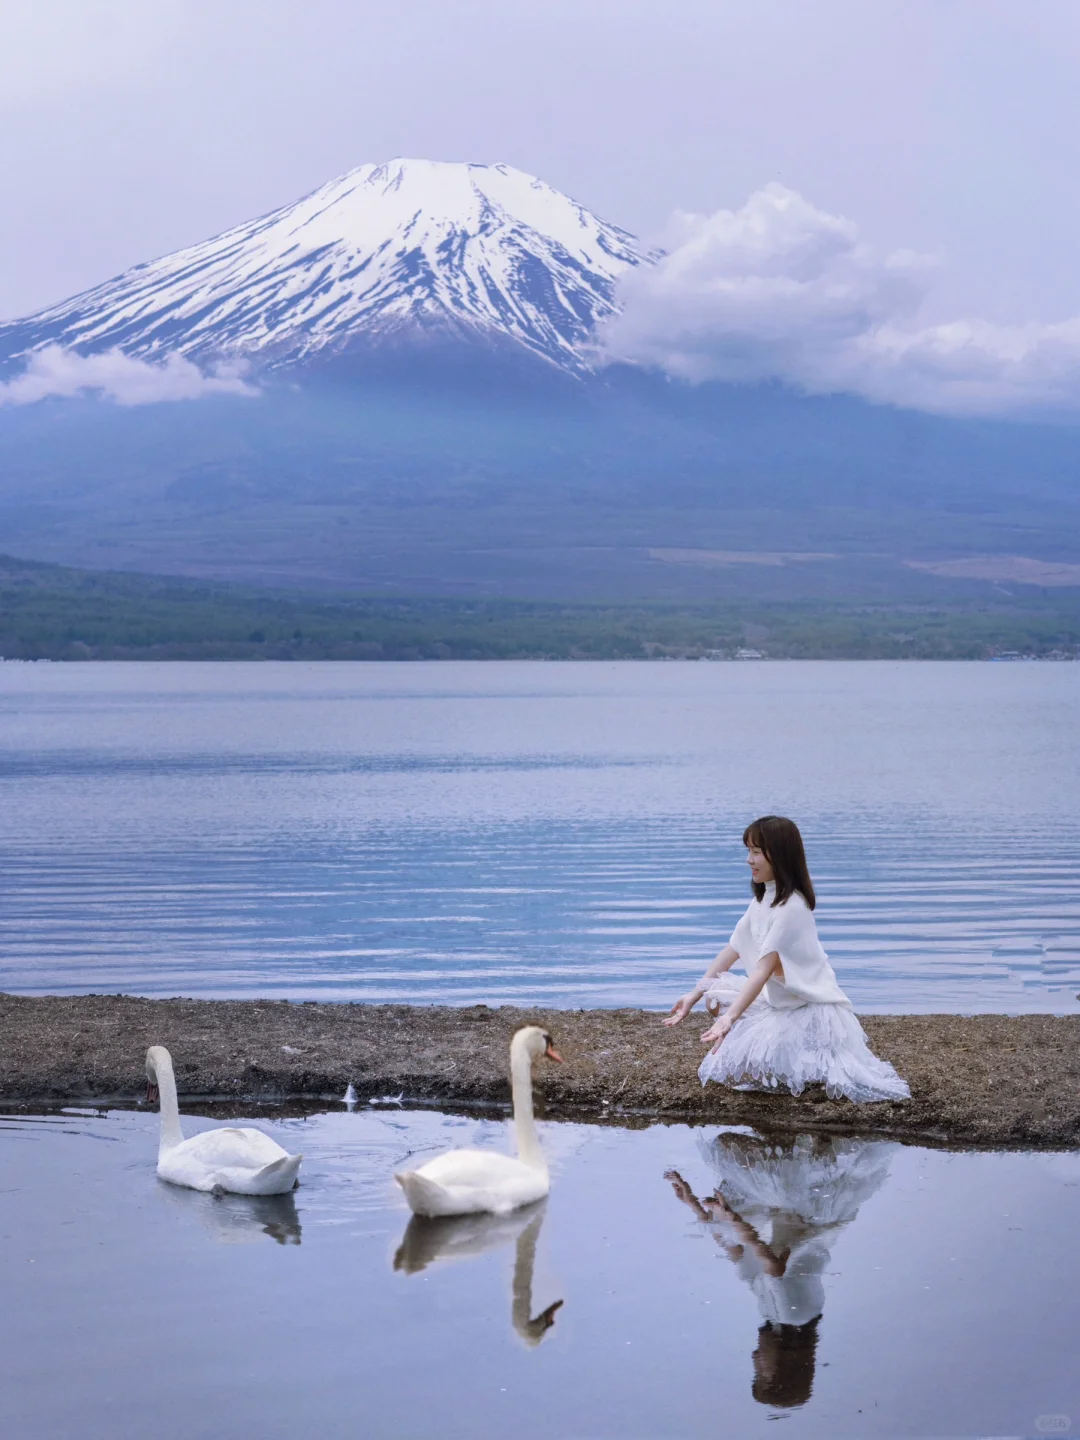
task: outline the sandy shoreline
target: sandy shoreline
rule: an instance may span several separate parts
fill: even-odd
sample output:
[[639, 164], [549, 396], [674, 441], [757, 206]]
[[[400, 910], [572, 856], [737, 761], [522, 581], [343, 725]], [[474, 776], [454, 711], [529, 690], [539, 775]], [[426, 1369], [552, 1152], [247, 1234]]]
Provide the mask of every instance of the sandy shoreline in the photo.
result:
[[874, 1051], [893, 1062], [912, 1087], [912, 1100], [858, 1107], [808, 1091], [801, 1097], [742, 1094], [697, 1081], [699, 1015], [672, 1032], [660, 1026], [658, 1014], [635, 1010], [569, 1011], [182, 999], [150, 1000], [126, 996], [22, 997], [0, 994], [0, 1104], [136, 1098], [143, 1092], [146, 1045], [163, 1042], [173, 1051], [181, 1096], [268, 1099], [342, 1095], [351, 1082], [360, 1099], [402, 1093], [407, 1101], [442, 1103], [507, 1102], [507, 1042], [515, 1026], [532, 1020], [549, 1027], [567, 1063], [537, 1067], [537, 1090], [549, 1114], [628, 1115], [782, 1128], [873, 1131], [949, 1144], [1059, 1146], [1080, 1145], [1080, 1016], [863, 1016]]

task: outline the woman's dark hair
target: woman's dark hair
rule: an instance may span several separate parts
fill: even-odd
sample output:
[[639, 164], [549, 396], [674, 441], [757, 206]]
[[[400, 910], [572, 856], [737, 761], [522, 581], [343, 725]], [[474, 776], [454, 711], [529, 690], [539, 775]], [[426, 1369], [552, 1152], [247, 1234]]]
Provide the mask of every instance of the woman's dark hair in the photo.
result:
[[[801, 892], [811, 912], [815, 907], [817, 898], [809, 875], [802, 838], [797, 825], [788, 818], [777, 816], [764, 816], [753, 821], [742, 834], [744, 846], [760, 849], [773, 869], [776, 888], [773, 906], [782, 904], [796, 891]], [[765, 894], [765, 885], [752, 881], [752, 890], [757, 900], [761, 901]]]
[[753, 1355], [755, 1375], [752, 1385], [752, 1397], [760, 1403], [774, 1407], [795, 1408], [807, 1402], [811, 1396], [815, 1372], [819, 1316], [800, 1326], [766, 1322], [758, 1331], [758, 1346]]

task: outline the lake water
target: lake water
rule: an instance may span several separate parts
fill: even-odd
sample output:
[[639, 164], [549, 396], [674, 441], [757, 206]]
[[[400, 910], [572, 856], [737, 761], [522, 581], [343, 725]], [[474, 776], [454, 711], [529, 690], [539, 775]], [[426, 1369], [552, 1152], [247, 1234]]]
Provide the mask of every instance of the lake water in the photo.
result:
[[[480, 1440], [684, 1440], [785, 1435], [814, 1438], [1080, 1435], [1080, 1295], [1073, 1277], [1080, 1154], [948, 1154], [872, 1139], [825, 1137], [766, 1141], [749, 1133], [662, 1125], [636, 1130], [563, 1123], [540, 1125], [554, 1180], [547, 1203], [504, 1220], [412, 1222], [390, 1175], [403, 1161], [451, 1144], [507, 1145], [505, 1121], [405, 1111], [317, 1114], [259, 1121], [282, 1144], [305, 1153], [301, 1188], [288, 1197], [215, 1199], [156, 1181], [157, 1116], [129, 1110], [0, 1117], [0, 1277], [4, 1320], [0, 1359], [0, 1433], [8, 1440], [219, 1440], [226, 1436]], [[718, 1187], [731, 1213], [704, 1205]], [[208, 1122], [185, 1118], [188, 1134]]]
[[668, 1005], [722, 945], [749, 896], [740, 834], [748, 818], [769, 811], [791, 814], [802, 825], [819, 894], [818, 926], [845, 988], [863, 1011], [1076, 1011], [1080, 977], [1080, 665], [900, 663], [508, 663], [492, 664], [0, 664], [0, 989], [21, 992], [129, 991], [145, 994], [588, 1005]]

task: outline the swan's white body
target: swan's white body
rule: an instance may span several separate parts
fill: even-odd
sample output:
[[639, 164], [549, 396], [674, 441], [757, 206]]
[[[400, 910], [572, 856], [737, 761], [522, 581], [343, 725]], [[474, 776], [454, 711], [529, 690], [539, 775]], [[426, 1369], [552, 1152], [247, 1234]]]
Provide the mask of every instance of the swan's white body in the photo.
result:
[[185, 1140], [180, 1125], [174, 1070], [168, 1049], [154, 1045], [147, 1051], [146, 1068], [150, 1089], [159, 1091], [161, 1120], [157, 1176], [166, 1182], [200, 1191], [220, 1191], [250, 1195], [277, 1195], [293, 1190], [303, 1156], [290, 1154], [260, 1131], [252, 1128], [226, 1127], [204, 1132]]
[[442, 1154], [415, 1170], [394, 1173], [414, 1213], [430, 1218], [481, 1213], [503, 1215], [545, 1197], [551, 1189], [548, 1168], [536, 1133], [532, 1096], [532, 1060], [542, 1055], [559, 1060], [549, 1036], [537, 1026], [527, 1026], [515, 1033], [510, 1048], [513, 1106], [518, 1158], [480, 1149], [459, 1149]]

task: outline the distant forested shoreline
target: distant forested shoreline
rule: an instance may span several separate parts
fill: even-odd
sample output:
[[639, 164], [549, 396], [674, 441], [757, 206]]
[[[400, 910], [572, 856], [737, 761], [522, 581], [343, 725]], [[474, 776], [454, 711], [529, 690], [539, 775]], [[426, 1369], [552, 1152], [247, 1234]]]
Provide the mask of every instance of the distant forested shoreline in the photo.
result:
[[483, 598], [388, 597], [273, 591], [173, 577], [82, 570], [0, 556], [0, 657], [23, 660], [110, 660], [751, 659], [913, 659], [1080, 658], [1080, 591], [1054, 592], [1030, 587], [994, 602], [925, 602], [842, 599], [570, 602]]

